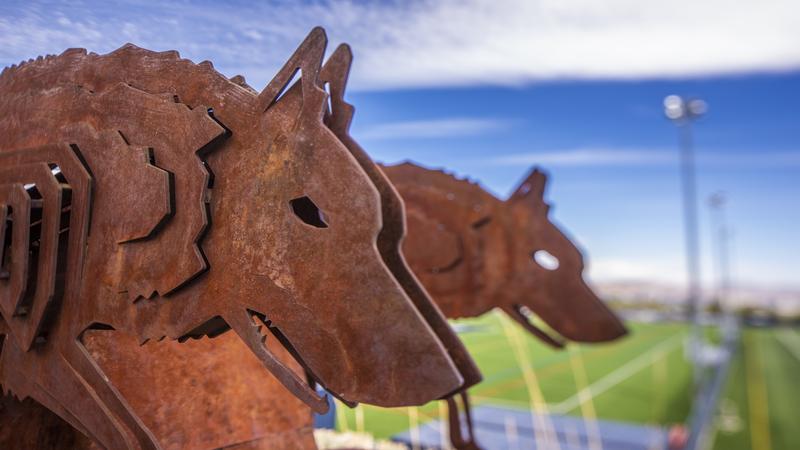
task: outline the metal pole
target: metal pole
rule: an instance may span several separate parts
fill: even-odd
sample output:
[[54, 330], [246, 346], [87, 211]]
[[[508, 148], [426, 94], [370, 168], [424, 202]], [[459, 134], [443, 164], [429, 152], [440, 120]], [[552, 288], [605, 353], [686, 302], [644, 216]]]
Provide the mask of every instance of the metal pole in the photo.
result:
[[716, 240], [716, 274], [718, 278], [718, 291], [717, 298], [721, 307], [727, 297], [729, 283], [728, 270], [727, 239], [727, 228], [724, 215], [724, 208], [725, 198], [723, 193], [718, 192], [711, 195], [708, 201], [711, 223], [711, 230]]
[[700, 343], [699, 317], [700, 309], [700, 269], [699, 260], [698, 209], [694, 152], [690, 120], [679, 125], [681, 141], [680, 145], [681, 159], [681, 170], [683, 201], [687, 276], [687, 318], [693, 325], [692, 330], [693, 346]]
[[702, 450], [708, 448], [709, 438], [713, 435], [714, 415], [730, 369], [732, 358], [736, 351], [739, 341], [737, 329], [731, 334], [725, 336], [721, 349], [723, 353], [718, 364], [714, 366], [709, 382], [706, 389], [697, 391], [695, 395], [689, 420], [689, 437], [684, 450]]
[[721, 325], [723, 333], [731, 333], [734, 326], [735, 328], [735, 318], [733, 308], [730, 297], [732, 287], [731, 282], [730, 257], [731, 234], [730, 229], [726, 220], [725, 209], [726, 198], [721, 191], [712, 195], [709, 200], [709, 205], [711, 212], [711, 216], [713, 227], [712, 231], [716, 233], [717, 241], [717, 274], [719, 278], [718, 295], [718, 301], [720, 306], [721, 318]]
[[682, 192], [686, 257], [687, 281], [687, 303], [686, 308], [687, 318], [691, 323], [689, 349], [690, 357], [693, 362], [695, 387], [699, 386], [701, 374], [698, 361], [702, 337], [699, 321], [700, 313], [700, 279], [699, 240], [697, 220], [698, 212], [694, 150], [691, 126], [692, 121], [703, 114], [706, 109], [706, 104], [702, 100], [694, 99], [684, 99], [678, 96], [670, 95], [664, 99], [665, 114], [679, 129]]

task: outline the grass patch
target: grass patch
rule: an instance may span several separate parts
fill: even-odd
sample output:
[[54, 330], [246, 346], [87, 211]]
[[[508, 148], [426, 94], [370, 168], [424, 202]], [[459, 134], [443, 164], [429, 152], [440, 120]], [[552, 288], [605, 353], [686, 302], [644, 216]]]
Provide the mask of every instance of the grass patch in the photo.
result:
[[[592, 413], [592, 406], [598, 418], [649, 424], [665, 425], [684, 421], [689, 412], [691, 370], [683, 355], [683, 339], [689, 330], [684, 324], [628, 324], [631, 333], [625, 338], [611, 344], [571, 345], [568, 349], [560, 351], [549, 348], [496, 311], [478, 318], [453, 322], [464, 331], [460, 335], [484, 375], [484, 381], [470, 391], [474, 404], [493, 403], [525, 408], [530, 408], [531, 397], [520, 366], [508, 338], [508, 333], [517, 333], [523, 355], [530, 361], [540, 390], [549, 410], [578, 416]], [[419, 423], [440, 418], [445, 412], [444, 406], [434, 402], [412, 410], [405, 408], [388, 409], [359, 405], [360, 412], [340, 406], [337, 428], [341, 430], [367, 431], [379, 438], [387, 438], [408, 429], [415, 412]], [[577, 396], [581, 377], [576, 378], [575, 369], [583, 366], [586, 381], [581, 387], [591, 387], [592, 399], [582, 405]], [[595, 392], [594, 387], [605, 387], [601, 392]]]
[[788, 450], [800, 448], [800, 428], [797, 424], [797, 415], [800, 408], [800, 358], [800, 331], [784, 328], [770, 329], [744, 329], [739, 351], [734, 360], [721, 404], [717, 424], [718, 428], [714, 449], [737, 450], [755, 449], [762, 450]]

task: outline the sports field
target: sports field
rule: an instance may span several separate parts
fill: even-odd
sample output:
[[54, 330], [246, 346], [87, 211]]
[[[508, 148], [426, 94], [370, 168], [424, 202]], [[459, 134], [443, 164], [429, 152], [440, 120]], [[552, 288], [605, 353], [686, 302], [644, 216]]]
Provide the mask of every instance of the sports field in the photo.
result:
[[[614, 344], [590, 345], [572, 345], [563, 351], [552, 350], [525, 332], [500, 312], [492, 312], [480, 318], [454, 322], [463, 340], [484, 374], [484, 381], [470, 391], [474, 404], [488, 403], [526, 408], [533, 406], [536, 410], [649, 424], [666, 425], [684, 421], [689, 412], [691, 371], [683, 356], [683, 343], [688, 330], [683, 324], [628, 324], [631, 334]], [[408, 429], [413, 425], [441, 417], [447, 412], [443, 402], [435, 402], [418, 408], [386, 409], [364, 406], [351, 410], [340, 405], [337, 409], [337, 427], [341, 430], [369, 432], [382, 439]]]
[[717, 423], [718, 427], [714, 448], [718, 450], [787, 450], [800, 449], [800, 330], [786, 328], [746, 329], [743, 333], [739, 352], [733, 363], [724, 395], [720, 407], [720, 415]]
[[[552, 350], [525, 332], [499, 312], [493, 312], [480, 318], [453, 322], [484, 375], [485, 381], [470, 391], [474, 404], [489, 403], [586, 417], [664, 426], [684, 422], [690, 412], [691, 369], [684, 357], [684, 342], [688, 332], [687, 325], [676, 323], [650, 324], [628, 322], [630, 335], [615, 343], [598, 345], [572, 345], [563, 351]], [[744, 329], [739, 351], [733, 361], [717, 418], [714, 448], [718, 450], [785, 450], [800, 449], [800, 331], [784, 328], [769, 329]], [[446, 412], [443, 402], [436, 402], [417, 408], [386, 409], [364, 406], [352, 410], [340, 405], [337, 409], [337, 427], [341, 430], [369, 432], [379, 438], [386, 438], [429, 420], [443, 417]]]

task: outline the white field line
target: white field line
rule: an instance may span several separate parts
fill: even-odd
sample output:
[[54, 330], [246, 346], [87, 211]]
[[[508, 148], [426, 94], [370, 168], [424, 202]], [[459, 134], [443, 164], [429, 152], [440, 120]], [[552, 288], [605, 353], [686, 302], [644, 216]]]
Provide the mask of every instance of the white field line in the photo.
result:
[[643, 369], [651, 365], [654, 361], [653, 353], [659, 353], [659, 357], [663, 357], [684, 339], [684, 335], [678, 335], [668, 339], [660, 343], [647, 352], [643, 353], [589, 386], [583, 389], [571, 397], [557, 404], [551, 408], [552, 411], [560, 414], [564, 414], [579, 406], [585, 398], [590, 398], [598, 396]]
[[788, 330], [784, 330], [776, 331], [775, 333], [776, 337], [787, 350], [800, 362], [800, 337], [799, 335]]

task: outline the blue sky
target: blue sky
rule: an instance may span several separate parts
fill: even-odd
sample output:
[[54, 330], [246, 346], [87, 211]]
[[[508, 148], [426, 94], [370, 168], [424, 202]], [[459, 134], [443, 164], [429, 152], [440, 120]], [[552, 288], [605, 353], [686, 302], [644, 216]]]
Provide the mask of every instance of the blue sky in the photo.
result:
[[314, 24], [326, 26], [332, 47], [342, 41], [351, 43], [356, 57], [348, 98], [358, 108], [352, 133], [377, 160], [391, 162], [409, 159], [476, 179], [503, 197], [533, 163], [551, 172], [550, 198], [553, 217], [579, 241], [589, 255], [590, 275], [594, 280], [638, 279], [680, 282], [683, 278], [683, 248], [676, 129], [662, 116], [662, 98], [673, 93], [703, 97], [711, 109], [696, 126], [705, 279], [712, 277], [709, 216], [704, 200], [714, 191], [726, 192], [728, 220], [734, 229], [735, 277], [742, 283], [800, 287], [800, 245], [795, 235], [800, 219], [800, 63], [800, 8], [787, 0], [742, 1], [734, 9], [724, 0], [655, 2], [632, 0], [589, 1], [343, 2], [160, 2], [126, 1], [20, 2], [13, 0], [0, 3], [0, 66], [74, 46], [106, 53], [128, 41], [153, 50], [175, 49], [197, 62], [207, 59], [226, 75], [244, 74], [252, 86], [261, 89]]
[[[792, 284], [800, 270], [796, 257], [800, 248], [795, 235], [800, 218], [800, 108], [800, 72], [777, 75], [754, 75], [684, 81], [550, 82], [515, 88], [469, 88], [356, 93], [350, 96], [358, 108], [353, 132], [376, 159], [392, 162], [409, 158], [433, 167], [444, 167], [477, 179], [498, 195], [506, 196], [532, 163], [544, 166], [551, 174], [549, 197], [554, 205], [552, 216], [574, 235], [588, 252], [594, 279], [645, 278], [679, 282], [683, 276], [683, 244], [676, 128], [663, 117], [662, 98], [672, 93], [702, 96], [710, 106], [708, 114], [695, 124], [699, 191], [702, 202], [700, 214], [706, 277], [712, 276], [709, 213], [705, 203], [710, 194], [721, 190], [728, 196], [727, 215], [734, 232], [735, 269], [739, 280], [774, 284]], [[456, 119], [446, 123], [452, 131], [435, 137], [424, 124], [446, 118], [463, 118], [463, 129], [458, 130]], [[397, 124], [404, 133], [395, 133], [386, 124]], [[421, 132], [414, 138], [414, 121]]]

